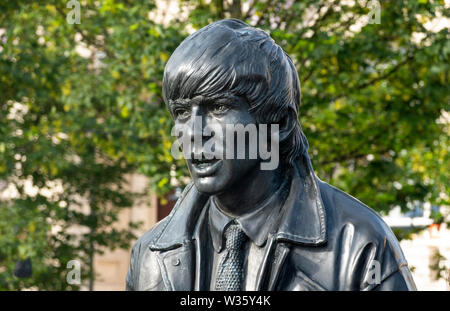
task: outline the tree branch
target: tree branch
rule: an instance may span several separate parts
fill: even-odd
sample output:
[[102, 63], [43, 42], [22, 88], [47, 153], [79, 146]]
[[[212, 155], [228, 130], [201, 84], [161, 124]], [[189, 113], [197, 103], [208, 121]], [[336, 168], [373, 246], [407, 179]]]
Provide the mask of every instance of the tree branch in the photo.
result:
[[250, 17], [251, 13], [258, 1], [257, 0], [253, 0], [251, 4], [250, 4], [248, 9], [245, 13], [243, 17], [244, 20], [248, 19]]
[[[404, 65], [408, 63], [412, 60], [414, 59], [414, 55], [409, 55], [407, 58], [400, 62], [392, 68], [387, 72], [371, 80], [361, 84], [349, 90], [347, 93], [350, 92], [354, 91], [361, 90], [369, 86], [374, 84], [379, 81], [382, 80], [386, 79], [397, 71]], [[338, 95], [331, 99], [331, 103], [341, 98], [346, 96], [346, 92]]]
[[[75, 23], [71, 25], [75, 28], [75, 29], [81, 36], [83, 41], [84, 41], [89, 45], [91, 45], [105, 52], [108, 57], [113, 58], [114, 58], [114, 56], [105, 46], [100, 44], [94, 39], [84, 34], [82, 29], [78, 26], [79, 25]], [[59, 12], [61, 16], [65, 19], [67, 15], [64, 12], [61, 8], [56, 5], [55, 4], [55, 9]]]
[[231, 5], [230, 7], [230, 11], [231, 17], [239, 19], [243, 18], [242, 17], [241, 0], [233, 0]]

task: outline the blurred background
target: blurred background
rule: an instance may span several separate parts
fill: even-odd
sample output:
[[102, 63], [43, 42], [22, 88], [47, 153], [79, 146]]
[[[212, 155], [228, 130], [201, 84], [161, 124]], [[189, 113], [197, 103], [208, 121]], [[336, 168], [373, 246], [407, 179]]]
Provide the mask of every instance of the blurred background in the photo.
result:
[[268, 31], [293, 59], [301, 79], [302, 99], [299, 118], [309, 142], [313, 165], [320, 178], [356, 197], [382, 215], [400, 240], [419, 290], [450, 290], [450, 201], [449, 24], [450, 1], [424, 0], [387, 1], [344, 0], [312, 1], [231, 0], [165, 1], [85, 0], [21, 1], [0, 1], [0, 290], [123, 290], [132, 246], [136, 238], [169, 213], [189, 177], [184, 161], [173, 159], [170, 153], [172, 121], [162, 99], [161, 86], [164, 65], [178, 44], [190, 33], [218, 19], [235, 17]]

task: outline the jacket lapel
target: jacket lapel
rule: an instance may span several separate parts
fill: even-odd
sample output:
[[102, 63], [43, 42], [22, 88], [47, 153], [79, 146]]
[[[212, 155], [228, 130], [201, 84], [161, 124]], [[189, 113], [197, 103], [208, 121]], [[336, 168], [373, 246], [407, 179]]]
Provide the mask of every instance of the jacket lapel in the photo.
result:
[[200, 271], [197, 272], [199, 266], [196, 262], [199, 256], [199, 240], [193, 239], [192, 232], [196, 231], [196, 227], [200, 222], [198, 221], [200, 217], [204, 217], [205, 211], [204, 206], [208, 197], [199, 193], [191, 182], [185, 189], [169, 215], [163, 227], [149, 244], [150, 250], [157, 252], [158, 261], [165, 286], [168, 290], [172, 290], [185, 291], [192, 290], [197, 286], [196, 281], [198, 279]]
[[273, 235], [268, 236], [268, 242], [261, 267], [258, 273], [256, 285], [256, 291], [267, 290], [274, 290], [282, 267], [287, 256], [289, 252], [289, 247], [284, 243], [278, 243]]
[[194, 290], [198, 291], [205, 288], [205, 260], [206, 251], [204, 246], [206, 245], [204, 237], [206, 237], [205, 227], [206, 214], [207, 208], [204, 208], [200, 214], [198, 223], [194, 231], [193, 240], [185, 242], [182, 246], [175, 249], [163, 252], [160, 252], [160, 264], [165, 285], [168, 290], [183, 291], [190, 291]]
[[275, 290], [282, 269], [292, 245], [318, 246], [326, 242], [326, 220], [325, 209], [322, 201], [318, 184], [318, 179], [315, 175], [309, 157], [305, 154], [293, 168], [292, 180], [289, 194], [283, 205], [282, 212], [277, 228], [274, 233], [269, 235], [265, 255], [258, 275], [257, 290]]
[[288, 243], [278, 243], [274, 236], [270, 236], [268, 239], [268, 243], [262, 264], [257, 276], [256, 291], [266, 290], [271, 291], [275, 290], [279, 277], [285, 261], [290, 250]]
[[276, 250], [275, 248], [275, 254], [271, 269], [270, 270], [270, 275], [268, 281], [267, 290], [272, 291], [276, 290], [276, 286], [280, 275], [281, 269], [283, 266], [288, 254], [290, 250], [289, 246], [287, 244], [283, 243], [279, 243], [278, 242]]
[[208, 256], [207, 250], [206, 246], [208, 245], [207, 241], [210, 235], [209, 235], [207, 223], [207, 214], [208, 206], [205, 206], [201, 214], [196, 228], [194, 233], [195, 253], [196, 264], [195, 267], [195, 283], [194, 290], [198, 291], [207, 289], [209, 286], [206, 282], [206, 268], [207, 270], [206, 263], [205, 256]]

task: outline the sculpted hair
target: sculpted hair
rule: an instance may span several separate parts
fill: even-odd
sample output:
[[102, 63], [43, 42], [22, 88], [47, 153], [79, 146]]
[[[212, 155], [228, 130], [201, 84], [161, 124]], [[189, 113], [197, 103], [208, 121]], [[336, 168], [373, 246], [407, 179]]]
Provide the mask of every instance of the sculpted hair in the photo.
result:
[[280, 142], [281, 157], [291, 164], [301, 155], [307, 152], [308, 142], [302, 131], [298, 118], [298, 111], [300, 104], [300, 85], [298, 75], [291, 59], [274, 41], [267, 33], [260, 29], [254, 28], [241, 21], [233, 19], [226, 19], [210, 24], [186, 38], [178, 47], [171, 56], [165, 68], [163, 82], [163, 98], [170, 110], [171, 102], [178, 99], [188, 99], [199, 95], [210, 96], [228, 92], [234, 95], [244, 97], [250, 106], [249, 110], [260, 124], [270, 124], [277, 123], [281, 125], [290, 122], [287, 127], [290, 131], [285, 140]]

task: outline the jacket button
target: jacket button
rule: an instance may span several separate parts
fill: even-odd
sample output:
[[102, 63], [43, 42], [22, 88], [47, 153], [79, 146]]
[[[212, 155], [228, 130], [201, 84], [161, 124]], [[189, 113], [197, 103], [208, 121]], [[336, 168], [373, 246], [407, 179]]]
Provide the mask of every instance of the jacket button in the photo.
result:
[[180, 263], [180, 259], [177, 258], [172, 260], [172, 265], [174, 266], [178, 266]]

